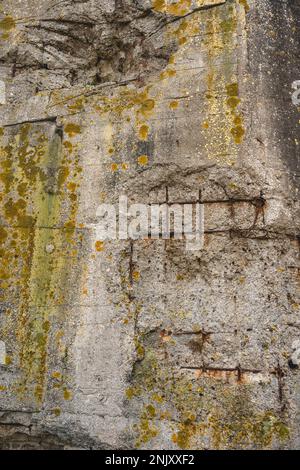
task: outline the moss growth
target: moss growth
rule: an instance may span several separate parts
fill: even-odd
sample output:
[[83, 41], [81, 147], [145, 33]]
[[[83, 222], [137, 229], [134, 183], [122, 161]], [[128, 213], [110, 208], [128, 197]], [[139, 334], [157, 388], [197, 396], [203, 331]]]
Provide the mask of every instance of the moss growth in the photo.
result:
[[[181, 371], [169, 362], [167, 351], [158, 347], [144, 345], [144, 353], [134, 367], [132, 386], [126, 392], [127, 398], [141, 404], [140, 421], [134, 428], [137, 436], [137, 445], [141, 446], [153, 439], [159, 434], [159, 421], [169, 421], [169, 425], [173, 431], [171, 439], [180, 449], [192, 449], [199, 448], [203, 445], [207, 446], [207, 438], [214, 449], [225, 448], [234, 449], [247, 447], [264, 448], [269, 447], [274, 439], [285, 440], [289, 438], [289, 431], [285, 423], [271, 410], [263, 413], [257, 410], [251, 400], [252, 386], [244, 384], [232, 385], [214, 381], [212, 393], [211, 379], [198, 379], [194, 376]], [[145, 335], [144, 343], [148, 340]]]

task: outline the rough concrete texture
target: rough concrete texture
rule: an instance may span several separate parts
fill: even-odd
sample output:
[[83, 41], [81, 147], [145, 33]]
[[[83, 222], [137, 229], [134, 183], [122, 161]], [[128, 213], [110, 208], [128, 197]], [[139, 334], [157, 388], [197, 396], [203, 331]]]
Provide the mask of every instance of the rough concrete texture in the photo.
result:
[[[187, 449], [296, 449], [300, 446], [299, 317], [299, 109], [291, 102], [292, 83], [300, 78], [299, 50], [300, 0], [2, 0], [0, 16], [1, 122], [0, 185], [1, 295], [0, 338], [0, 448]], [[205, 210], [205, 243], [202, 251], [186, 251], [182, 240], [96, 240], [97, 208], [101, 202], [117, 202], [120, 193], [139, 203], [201, 201]]]

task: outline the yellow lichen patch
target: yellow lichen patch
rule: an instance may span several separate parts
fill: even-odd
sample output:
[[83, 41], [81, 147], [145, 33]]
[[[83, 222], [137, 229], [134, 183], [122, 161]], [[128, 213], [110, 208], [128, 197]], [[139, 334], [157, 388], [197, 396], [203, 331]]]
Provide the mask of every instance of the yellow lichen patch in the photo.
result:
[[166, 70], [160, 73], [160, 78], [163, 80], [167, 79], [171, 77], [174, 77], [176, 74], [176, 70], [174, 69], [166, 69]]
[[[159, 433], [158, 422], [165, 419], [164, 430], [167, 426], [174, 431], [170, 439], [181, 449], [200, 449], [210, 441], [213, 448], [218, 449], [225, 449], [247, 448], [253, 444], [258, 448], [268, 448], [274, 440], [286, 441], [289, 437], [289, 431], [282, 419], [271, 411], [262, 412], [257, 410], [252, 389], [248, 385], [241, 383], [237, 385], [220, 383], [213, 378], [193, 377], [184, 372], [180, 373], [175, 365], [169, 362], [167, 350], [161, 351], [152, 347], [144, 347], [144, 355], [135, 368], [132, 383], [129, 394], [131, 401], [137, 397], [136, 404], [141, 403], [140, 419], [134, 427], [137, 439], [136, 443], [139, 447], [155, 438]], [[211, 398], [211, 389], [212, 383], [217, 406]], [[165, 348], [171, 343], [166, 343]]]
[[175, 54], [171, 54], [169, 60], [169, 65], [171, 65], [175, 64]]
[[158, 403], [163, 403], [164, 399], [163, 399], [162, 395], [161, 395], [157, 393], [153, 393], [151, 397], [152, 400]]
[[75, 192], [77, 187], [77, 184], [73, 182], [69, 182], [67, 185], [68, 190], [72, 192]]
[[209, 419], [208, 422], [212, 438], [213, 445], [215, 449], [223, 448], [228, 442], [233, 447], [243, 443], [244, 447], [255, 444], [258, 448], [267, 449], [272, 443], [273, 439], [277, 439], [283, 442], [289, 438], [290, 434], [289, 430], [282, 420], [270, 411], [263, 413], [252, 413], [246, 410], [246, 404], [244, 404], [241, 398], [237, 398], [235, 403], [238, 409], [240, 407], [245, 410], [245, 415], [235, 412], [231, 409], [232, 403], [229, 403], [228, 418], [222, 422], [224, 414], [214, 410]]
[[128, 389], [127, 387], [125, 394], [127, 399], [130, 400], [139, 395], [141, 392], [140, 388], [130, 387]]
[[233, 136], [234, 140], [236, 144], [241, 144], [245, 133], [245, 129], [241, 126], [236, 126], [231, 129], [231, 133]]
[[[232, 64], [234, 63], [236, 32], [238, 20], [237, 7], [234, 3], [226, 4], [220, 9], [214, 9], [211, 14], [205, 21], [205, 27], [208, 39], [204, 41], [207, 57], [208, 70], [207, 77], [207, 90], [206, 94], [207, 106], [207, 114], [202, 126], [204, 134], [206, 152], [209, 158], [222, 162], [233, 164], [237, 158], [238, 151], [236, 146], [242, 143], [245, 132], [243, 125], [243, 117], [238, 111], [238, 107], [240, 103], [239, 88], [237, 81], [235, 78], [237, 72]], [[225, 64], [220, 67], [220, 63]]]
[[119, 165], [116, 163], [112, 163], [111, 166], [111, 171], [114, 172], [118, 171]]
[[[199, 17], [196, 15], [190, 16], [192, 17], [181, 19], [178, 27], [178, 22], [169, 25], [166, 31], [167, 38], [168, 38], [172, 41], [176, 40], [180, 50], [180, 46], [184, 46], [186, 44], [195, 36], [199, 35], [200, 30]], [[169, 64], [175, 64], [175, 57], [173, 53], [169, 60]], [[166, 74], [162, 78], [169, 78]]]
[[245, 133], [245, 130], [243, 126], [243, 119], [241, 115], [237, 114], [236, 109], [240, 101], [238, 96], [239, 92], [237, 83], [233, 83], [226, 86], [227, 96], [228, 96], [227, 103], [228, 107], [230, 108], [233, 121], [234, 127], [232, 127], [230, 131], [233, 137], [236, 144], [241, 144]]
[[139, 132], [139, 138], [142, 140], [146, 141], [148, 137], [149, 130], [149, 126], [145, 124], [144, 123], [141, 127], [140, 125]]
[[[120, 91], [117, 96], [114, 96], [110, 98], [106, 96], [102, 96], [98, 99], [99, 103], [94, 108], [101, 114], [109, 113], [114, 117], [121, 117], [122, 115], [133, 111], [135, 115], [135, 120], [137, 124], [146, 119], [150, 118], [153, 113], [155, 106], [155, 100], [149, 96], [150, 86], [147, 86], [141, 91], [128, 87]], [[126, 117], [130, 120], [130, 116]]]
[[54, 371], [52, 374], [52, 378], [57, 379], [59, 379], [60, 381], [61, 377], [62, 377], [60, 372], [58, 372]]
[[128, 170], [129, 166], [128, 163], [124, 162], [121, 164], [122, 171], [123, 170], [125, 171]]
[[152, 0], [152, 8], [156, 11], [160, 12], [164, 12], [165, 7], [166, 3], [166, 0]]
[[247, 0], [238, 0], [239, 2], [244, 8], [246, 12], [246, 13], [250, 11], [250, 8], [248, 3]]
[[78, 112], [83, 110], [84, 109], [85, 99], [86, 98], [82, 97], [77, 99], [76, 98], [73, 103], [68, 106], [68, 109], [71, 111]]
[[177, 109], [179, 105], [179, 104], [177, 100], [174, 100], [169, 103], [169, 107], [173, 110]]
[[0, 226], [0, 242], [1, 244], [6, 240], [8, 235], [7, 230], [5, 230], [5, 228]]
[[80, 126], [74, 123], [69, 123], [65, 125], [64, 129], [67, 134], [68, 134], [69, 138], [71, 138], [80, 133], [81, 131], [81, 130]]
[[172, 441], [181, 449], [191, 449], [191, 443], [195, 435], [203, 433], [205, 429], [205, 425], [197, 423], [195, 424], [196, 416], [191, 414], [190, 417], [180, 423], [178, 431], [172, 435]]
[[0, 385], [0, 392], [3, 392], [7, 390], [7, 387], [2, 385]]
[[238, 83], [232, 83], [226, 85], [226, 90], [228, 98], [227, 101], [228, 106], [234, 110], [240, 102], [239, 98], [238, 97]]
[[12, 362], [12, 358], [10, 356], [6, 355], [5, 360], [5, 365], [7, 365], [7, 366], [11, 364]]
[[[77, 204], [75, 197], [74, 175], [79, 169], [77, 162], [70, 164], [63, 152], [61, 133], [53, 126], [42, 126], [34, 124], [23, 124], [16, 133], [5, 132], [0, 161], [0, 181], [2, 202], [0, 210], [7, 229], [8, 234], [4, 242], [7, 248], [4, 262], [6, 282], [12, 295], [18, 292], [18, 302], [11, 317], [7, 316], [5, 328], [15, 333], [19, 358], [13, 358], [20, 370], [20, 377], [17, 389], [24, 399], [35, 399], [39, 404], [43, 399], [47, 366], [48, 340], [51, 326], [51, 318], [54, 307], [63, 303], [66, 293], [65, 278], [71, 266], [69, 257], [65, 267], [67, 256], [62, 256], [62, 243], [64, 251], [68, 250], [67, 243], [72, 245]], [[71, 224], [69, 230], [58, 230], [52, 229], [62, 222], [61, 206], [64, 202], [64, 221]], [[66, 190], [69, 176], [72, 177], [70, 192]], [[40, 128], [47, 129], [47, 136], [39, 132]], [[48, 168], [57, 170], [48, 173]]]
[[104, 242], [102, 241], [96, 241], [95, 244], [95, 248], [97, 252], [102, 252], [104, 249]]
[[140, 113], [145, 117], [150, 117], [151, 113], [153, 110], [155, 106], [155, 100], [153, 99], [146, 99], [146, 100], [142, 102], [138, 111]]
[[73, 146], [71, 142], [69, 141], [64, 141], [63, 146], [64, 144], [64, 146], [68, 151], [69, 152], [71, 153], [73, 150]]
[[145, 406], [143, 410], [141, 415], [140, 422], [135, 428], [138, 434], [138, 438], [136, 442], [136, 447], [139, 448], [144, 444], [148, 443], [150, 441], [158, 435], [158, 429], [154, 423], [154, 419], [156, 416], [156, 412], [155, 408], [152, 404], [148, 404], [150, 405]]
[[191, 0], [179, 0], [175, 1], [171, 0], [152, 0], [152, 7], [155, 11], [175, 16], [183, 16], [190, 12], [191, 10], [191, 4], [192, 4]]
[[133, 280], [137, 282], [138, 280], [139, 282], [140, 277], [140, 273], [138, 271], [134, 271], [132, 274], [132, 276]]
[[179, 281], [181, 281], [185, 280], [185, 276], [181, 274], [177, 274], [176, 276], [176, 280]]
[[61, 414], [61, 409], [59, 408], [54, 408], [52, 411], [53, 414], [57, 417], [59, 417]]
[[72, 398], [72, 394], [69, 390], [65, 388], [63, 392], [64, 399], [67, 401], [71, 400]]
[[12, 30], [16, 27], [16, 23], [13, 17], [11, 16], [6, 16], [5, 18], [0, 21], [0, 29], [6, 32], [8, 32]]
[[149, 157], [146, 155], [142, 155], [138, 157], [138, 164], [141, 166], [145, 166], [147, 165], [149, 161]]

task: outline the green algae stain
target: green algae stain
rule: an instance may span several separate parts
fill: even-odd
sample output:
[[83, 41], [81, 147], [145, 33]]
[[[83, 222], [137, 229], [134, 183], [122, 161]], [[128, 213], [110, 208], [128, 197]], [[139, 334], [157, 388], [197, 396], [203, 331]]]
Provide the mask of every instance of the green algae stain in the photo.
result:
[[[140, 421], [134, 428], [137, 435], [136, 446], [139, 447], [155, 438], [160, 432], [157, 423], [162, 420], [169, 419], [172, 415], [173, 409], [180, 418], [180, 429], [181, 433], [176, 437], [178, 446], [183, 445], [183, 442], [187, 443], [188, 437], [183, 436], [184, 431], [188, 428], [188, 422], [196, 419], [197, 409], [201, 407], [201, 402], [202, 398], [198, 387], [193, 385], [188, 379], [173, 375], [173, 369], [169, 367], [161, 365], [161, 359], [152, 348], [145, 348], [143, 345], [144, 353], [144, 360], [140, 359], [134, 372], [134, 380], [132, 385], [129, 389], [130, 400], [143, 398], [148, 403], [143, 406], [140, 416]], [[172, 440], [175, 442], [175, 433]], [[191, 427], [188, 431], [192, 431]]]
[[[214, 449], [223, 449], [228, 446], [231, 448], [241, 448], [254, 447], [258, 449], [266, 449], [270, 447], [274, 439], [284, 442], [289, 439], [290, 435], [289, 429], [283, 421], [273, 411], [259, 412], [254, 412], [251, 408], [251, 404], [244, 402], [242, 397], [235, 397], [234, 401], [229, 399], [228, 404], [228, 413], [226, 417], [217, 410], [210, 416], [209, 420], [210, 432]], [[242, 405], [242, 413], [240, 409]]]
[[[78, 200], [73, 197], [77, 184], [71, 186], [72, 191], [68, 192], [65, 188], [68, 178], [80, 173], [77, 159], [71, 166], [68, 162], [63, 150], [60, 131], [54, 127], [50, 131], [49, 139], [42, 134], [38, 140], [33, 137], [35, 128], [27, 124], [21, 126], [18, 133], [8, 137], [8, 144], [0, 149], [0, 182], [2, 207], [1, 211], [8, 228], [0, 227], [1, 243], [5, 248], [1, 255], [2, 276], [8, 293], [19, 292], [18, 316], [13, 324], [6, 326], [7, 331], [15, 328], [19, 354], [19, 365], [23, 376], [18, 386], [18, 390], [25, 399], [34, 398], [37, 403], [41, 403], [44, 395], [47, 369], [47, 353], [53, 307], [64, 302], [64, 286], [70, 265], [56, 248], [66, 244], [72, 246]], [[62, 205], [69, 208], [66, 214], [71, 227], [65, 230], [56, 230], [62, 220]], [[0, 298], [6, 300], [5, 293]]]
[[236, 31], [237, 25], [237, 20], [235, 17], [231, 17], [231, 18], [224, 20], [220, 22], [220, 26], [223, 32], [226, 33], [233, 33]]
[[206, 30], [208, 39], [204, 41], [207, 57], [208, 70], [207, 77], [207, 90], [206, 94], [207, 106], [207, 115], [205, 118], [205, 126], [202, 126], [203, 135], [206, 142], [205, 147], [209, 158], [232, 165], [236, 160], [238, 152], [238, 146], [243, 142], [245, 131], [243, 124], [243, 117], [238, 111], [238, 107], [241, 101], [239, 94], [239, 86], [236, 77], [237, 72], [236, 68], [233, 64], [235, 63], [234, 57], [236, 53], [236, 42], [238, 21], [237, 6], [234, 2], [228, 2], [218, 9], [213, 10], [211, 15], [207, 15], [203, 20], [202, 29]]
[[[263, 412], [257, 410], [255, 405], [252, 401], [253, 390], [251, 385], [221, 383], [212, 379], [200, 379], [181, 371], [173, 364], [169, 362], [168, 357], [158, 346], [154, 347], [144, 343], [144, 358], [136, 363], [133, 371], [131, 387], [127, 389], [126, 394], [130, 407], [133, 402], [140, 407], [140, 418], [133, 428], [136, 436], [136, 446], [140, 447], [154, 440], [160, 433], [160, 423], [164, 421], [172, 431], [170, 439], [181, 449], [200, 449], [209, 442], [211, 447], [216, 449], [259, 448], [269, 448], [274, 440], [285, 441], [290, 437], [289, 429], [282, 419], [271, 410]], [[214, 391], [212, 395], [212, 386]]]

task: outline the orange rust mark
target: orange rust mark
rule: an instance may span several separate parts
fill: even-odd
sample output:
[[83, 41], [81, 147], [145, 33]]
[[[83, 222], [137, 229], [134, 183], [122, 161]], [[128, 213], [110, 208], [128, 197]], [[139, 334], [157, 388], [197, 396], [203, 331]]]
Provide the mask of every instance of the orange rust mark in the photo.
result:
[[199, 379], [201, 377], [224, 381], [224, 382], [228, 383], [245, 384], [249, 384], [267, 381], [267, 376], [258, 370], [252, 370], [242, 369], [239, 367], [233, 369], [227, 368], [214, 368], [210, 367], [204, 368], [195, 368], [194, 371], [195, 378]]
[[172, 332], [170, 331], [168, 331], [164, 329], [160, 332], [160, 337], [163, 342], [168, 342], [170, 341], [172, 336]]

